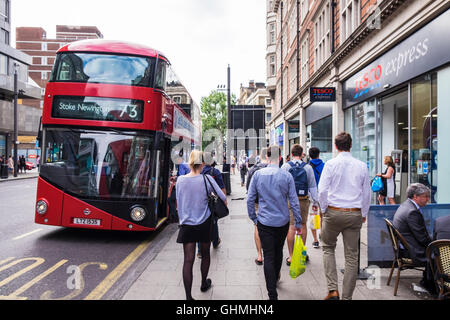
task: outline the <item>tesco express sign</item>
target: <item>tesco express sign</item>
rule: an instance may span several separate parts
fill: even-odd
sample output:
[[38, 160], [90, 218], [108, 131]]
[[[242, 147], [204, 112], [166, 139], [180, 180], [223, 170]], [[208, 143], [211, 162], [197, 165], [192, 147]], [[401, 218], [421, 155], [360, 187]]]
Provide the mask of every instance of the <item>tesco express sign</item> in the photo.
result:
[[344, 82], [343, 87], [345, 98], [344, 108], [365, 100], [375, 95], [384, 91], [384, 86], [388, 85], [392, 87], [408, 81], [418, 76], [445, 64], [450, 62], [450, 24], [450, 9], [445, 12], [401, 42]]

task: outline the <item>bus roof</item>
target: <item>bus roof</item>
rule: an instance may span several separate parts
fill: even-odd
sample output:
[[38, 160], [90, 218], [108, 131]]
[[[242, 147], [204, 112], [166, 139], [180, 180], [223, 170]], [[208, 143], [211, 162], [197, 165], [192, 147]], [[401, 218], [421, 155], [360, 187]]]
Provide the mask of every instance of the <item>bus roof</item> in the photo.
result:
[[167, 59], [164, 54], [156, 50], [149, 47], [143, 45], [125, 41], [110, 40], [100, 39], [90, 39], [86, 40], [82, 40], [73, 42], [66, 45], [60, 48], [57, 52], [68, 52], [72, 51], [77, 52], [98, 52], [139, 55], [143, 56], [156, 57], [159, 55]]

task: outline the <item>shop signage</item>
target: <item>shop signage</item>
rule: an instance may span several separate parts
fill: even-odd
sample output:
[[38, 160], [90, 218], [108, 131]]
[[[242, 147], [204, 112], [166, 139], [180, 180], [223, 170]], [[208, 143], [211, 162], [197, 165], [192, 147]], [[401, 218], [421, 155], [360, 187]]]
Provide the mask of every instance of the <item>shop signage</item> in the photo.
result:
[[420, 75], [436, 68], [450, 62], [450, 41], [444, 40], [450, 38], [450, 9], [404, 40], [343, 83], [344, 101], [344, 108], [354, 105], [382, 92], [386, 89], [408, 81]]
[[333, 87], [310, 87], [310, 101], [313, 102], [332, 102], [336, 101], [336, 89]]
[[142, 122], [143, 116], [144, 105], [143, 101], [137, 100], [110, 98], [71, 96], [55, 96], [53, 100], [52, 113], [52, 117], [57, 118], [65, 118], [89, 120], [104, 121], [138, 122]]
[[288, 123], [288, 132], [291, 133], [298, 133], [300, 132], [299, 127], [299, 120], [289, 120]]

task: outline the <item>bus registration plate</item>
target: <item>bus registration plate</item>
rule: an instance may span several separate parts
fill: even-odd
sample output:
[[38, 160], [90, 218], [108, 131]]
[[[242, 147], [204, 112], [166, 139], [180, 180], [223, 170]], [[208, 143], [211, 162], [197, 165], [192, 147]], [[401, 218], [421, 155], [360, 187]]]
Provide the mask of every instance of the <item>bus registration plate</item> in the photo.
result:
[[93, 219], [79, 218], [74, 218], [73, 222], [74, 224], [89, 225], [100, 226], [101, 224], [101, 220], [97, 219]]

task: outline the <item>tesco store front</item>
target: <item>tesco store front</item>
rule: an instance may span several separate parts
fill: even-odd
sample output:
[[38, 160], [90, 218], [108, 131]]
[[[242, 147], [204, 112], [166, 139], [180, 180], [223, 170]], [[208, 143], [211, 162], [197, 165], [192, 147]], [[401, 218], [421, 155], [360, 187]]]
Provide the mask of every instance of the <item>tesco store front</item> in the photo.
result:
[[439, 16], [377, 58], [343, 83], [343, 102], [345, 130], [353, 135], [353, 155], [368, 164], [371, 179], [375, 174], [386, 170], [383, 162], [384, 156], [393, 156], [396, 167], [396, 204], [406, 199], [405, 190], [409, 183], [419, 182], [425, 184], [432, 190], [431, 203], [450, 203], [450, 109], [450, 9]]

